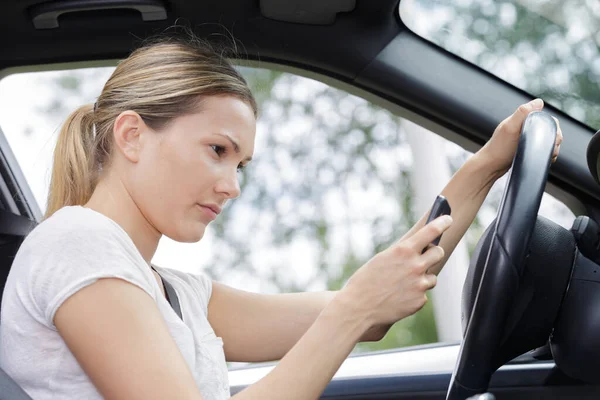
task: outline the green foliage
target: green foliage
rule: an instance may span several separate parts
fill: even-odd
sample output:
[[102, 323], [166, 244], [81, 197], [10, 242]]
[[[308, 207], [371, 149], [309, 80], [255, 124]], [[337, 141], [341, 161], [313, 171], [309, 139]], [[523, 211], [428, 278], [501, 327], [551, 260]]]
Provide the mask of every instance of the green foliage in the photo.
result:
[[65, 91], [77, 93], [79, 90], [82, 83], [82, 78], [77, 75], [62, 75], [57, 78], [56, 83], [59, 87], [63, 88]]

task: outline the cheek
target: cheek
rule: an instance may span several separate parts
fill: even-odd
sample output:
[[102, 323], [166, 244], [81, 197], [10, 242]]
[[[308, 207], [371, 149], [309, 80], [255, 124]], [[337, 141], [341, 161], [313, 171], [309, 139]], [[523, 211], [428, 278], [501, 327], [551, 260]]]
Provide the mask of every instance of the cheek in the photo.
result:
[[200, 160], [187, 159], [180, 157], [160, 165], [161, 169], [153, 181], [155, 181], [153, 190], [154, 200], [147, 205], [152, 214], [150, 218], [154, 227], [164, 235], [176, 241], [190, 243], [197, 242], [204, 236], [206, 225], [199, 218], [201, 214], [195, 203], [214, 199], [208, 194], [211, 189], [210, 177], [213, 175], [210, 171], [215, 168], [214, 164], [204, 158]]
[[150, 171], [144, 179], [153, 196], [160, 201], [160, 207], [166, 209], [170, 213], [187, 211], [180, 208], [190, 208], [198, 201], [203, 200], [204, 195], [214, 184], [215, 178], [218, 174], [218, 164], [211, 159], [209, 154], [202, 153], [198, 150], [194, 151], [183, 147], [165, 147], [155, 158], [153, 162], [143, 168]]
[[171, 179], [177, 186], [179, 191], [182, 195], [193, 196], [193, 201], [201, 200], [197, 196], [209, 189], [218, 173], [218, 165], [207, 153], [193, 152], [175, 154], [170, 160], [169, 175], [165, 179]]
[[161, 219], [160, 214], [164, 214], [163, 206], [172, 206], [171, 201], [177, 197], [177, 188], [179, 185], [176, 178], [177, 165], [166, 156], [168, 155], [158, 151], [160, 149], [151, 149], [152, 151], [148, 150], [133, 167], [128, 180], [128, 185], [137, 205], [153, 223], [156, 218]]

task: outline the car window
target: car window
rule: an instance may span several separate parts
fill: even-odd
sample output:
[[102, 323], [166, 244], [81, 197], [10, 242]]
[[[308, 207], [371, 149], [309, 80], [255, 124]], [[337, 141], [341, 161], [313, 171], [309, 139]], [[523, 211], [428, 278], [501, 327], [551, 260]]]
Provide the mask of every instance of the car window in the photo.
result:
[[[257, 97], [260, 107], [255, 157], [239, 178], [243, 195], [228, 205], [219, 218], [210, 225], [202, 242], [184, 245], [163, 238], [153, 261], [159, 265], [189, 272], [205, 272], [212, 278], [241, 289], [271, 293], [298, 291], [335, 290], [341, 288], [349, 276], [367, 260], [403, 235], [427, 209], [453, 173], [466, 161], [471, 153], [437, 135], [360, 98], [315, 80], [271, 69], [240, 67]], [[45, 210], [52, 155], [59, 126], [69, 113], [81, 104], [94, 102], [113, 67], [13, 74], [0, 81], [0, 124], [41, 209]], [[458, 341], [460, 337], [460, 292], [470, 255], [483, 231], [494, 219], [505, 181], [498, 181], [453, 258], [454, 272], [444, 271], [439, 282], [445, 282], [445, 289], [432, 293], [431, 300], [423, 310], [395, 325], [382, 342], [359, 344], [355, 351], [378, 350], [443, 341]], [[574, 219], [573, 213], [561, 202], [545, 193], [540, 213], [568, 228]]]
[[599, 49], [600, 39], [600, 2], [592, 0], [511, 0], [507, 1], [485, 0], [401, 0], [399, 9], [402, 21], [415, 33], [466, 60], [557, 107], [570, 116], [596, 129], [600, 128], [600, 53]]

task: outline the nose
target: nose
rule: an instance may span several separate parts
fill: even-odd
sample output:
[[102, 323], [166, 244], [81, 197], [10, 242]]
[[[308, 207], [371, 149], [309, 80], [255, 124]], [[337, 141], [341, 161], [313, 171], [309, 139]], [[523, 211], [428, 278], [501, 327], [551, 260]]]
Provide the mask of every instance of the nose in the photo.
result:
[[234, 170], [233, 174], [228, 171], [227, 176], [222, 177], [217, 183], [215, 187], [215, 191], [219, 193], [225, 194], [228, 199], [233, 199], [239, 197], [241, 193], [237, 170]]

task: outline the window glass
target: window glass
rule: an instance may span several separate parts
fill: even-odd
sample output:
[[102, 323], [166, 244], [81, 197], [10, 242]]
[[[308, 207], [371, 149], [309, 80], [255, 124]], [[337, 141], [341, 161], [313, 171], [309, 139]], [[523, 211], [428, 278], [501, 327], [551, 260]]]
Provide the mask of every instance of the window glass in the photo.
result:
[[[266, 293], [339, 289], [352, 273], [376, 253], [398, 239], [415, 223], [455, 171], [466, 161], [470, 154], [458, 146], [369, 102], [317, 81], [286, 73], [265, 69], [241, 68], [257, 98], [261, 108], [254, 159], [241, 175], [242, 196], [228, 205], [219, 218], [210, 225], [203, 240], [195, 244], [181, 244], [163, 238], [154, 259], [158, 265], [190, 272], [202, 271], [215, 279], [238, 288]], [[52, 154], [60, 124], [78, 105], [94, 102], [113, 68], [89, 69], [15, 74], [0, 81], [0, 124], [42, 209], [45, 209]], [[459, 337], [444, 335], [443, 309], [434, 309], [442, 298], [438, 297], [417, 314], [397, 323], [382, 342], [360, 344], [355, 351], [386, 349], [435, 342]], [[465, 270], [471, 252], [483, 231], [495, 216], [504, 183], [498, 181], [463, 241], [461, 268]], [[540, 213], [569, 228], [574, 218], [568, 207], [545, 194]], [[428, 149], [437, 148], [439, 153], [434, 159], [424, 157], [421, 149], [424, 142]], [[441, 179], [420, 178], [432, 168], [440, 172]], [[459, 301], [461, 281], [452, 290], [453, 301]], [[459, 324], [458, 314], [453, 323]]]
[[512, 84], [555, 106], [574, 118], [596, 129], [600, 128], [600, 53], [598, 48], [600, 41], [600, 3], [596, 0], [454, 0], [450, 1], [428, 0], [401, 0], [400, 5], [400, 15], [404, 23], [417, 34], [456, 55], [482, 68]]

